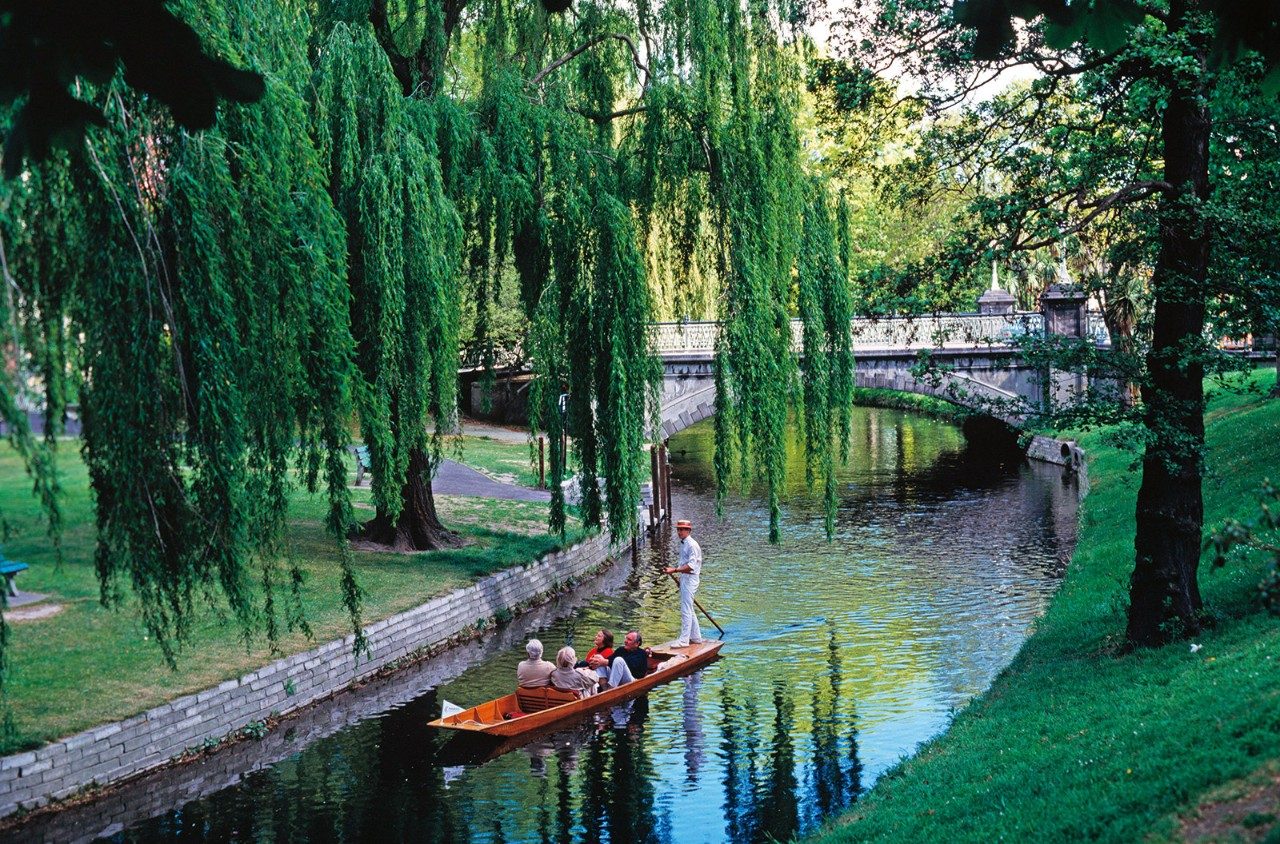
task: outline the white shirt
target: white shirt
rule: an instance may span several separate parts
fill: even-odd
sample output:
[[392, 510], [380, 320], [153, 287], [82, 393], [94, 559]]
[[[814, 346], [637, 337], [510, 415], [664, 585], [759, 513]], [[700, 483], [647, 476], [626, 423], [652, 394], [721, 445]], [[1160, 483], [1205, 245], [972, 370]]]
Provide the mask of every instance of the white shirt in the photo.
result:
[[702, 563], [702, 552], [699, 544], [690, 536], [681, 540], [680, 547], [680, 564], [678, 568], [689, 566], [690, 573], [681, 573], [681, 588], [696, 589], [700, 583], [700, 574]]

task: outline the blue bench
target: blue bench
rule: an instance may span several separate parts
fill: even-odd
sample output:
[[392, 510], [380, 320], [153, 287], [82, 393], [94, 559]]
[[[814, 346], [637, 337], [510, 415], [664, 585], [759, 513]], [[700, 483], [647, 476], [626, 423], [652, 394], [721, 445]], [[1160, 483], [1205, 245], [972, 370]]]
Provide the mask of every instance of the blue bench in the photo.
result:
[[18, 597], [18, 593], [15, 585], [16, 574], [29, 568], [28, 564], [6, 560], [0, 556], [0, 572], [5, 578], [5, 588], [8, 595], [12, 597]]

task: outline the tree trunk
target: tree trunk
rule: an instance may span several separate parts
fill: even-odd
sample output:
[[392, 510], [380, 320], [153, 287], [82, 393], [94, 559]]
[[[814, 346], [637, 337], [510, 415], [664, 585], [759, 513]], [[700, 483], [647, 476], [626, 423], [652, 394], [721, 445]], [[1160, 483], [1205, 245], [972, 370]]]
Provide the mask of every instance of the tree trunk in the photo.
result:
[[[1173, 186], [1175, 195], [1163, 197], [1160, 212], [1160, 249], [1152, 280], [1155, 302], [1152, 344], [1147, 357], [1148, 376], [1142, 390], [1148, 439], [1136, 509], [1135, 568], [1131, 580], [1127, 638], [1133, 646], [1155, 646], [1200, 630], [1202, 603], [1197, 580], [1203, 519], [1202, 480], [1204, 433], [1202, 338], [1209, 243], [1200, 203], [1208, 196], [1208, 147], [1211, 118], [1199, 87], [1175, 78], [1162, 122], [1165, 180]], [[1187, 8], [1176, 1], [1171, 7], [1171, 20], [1185, 25]]]
[[417, 92], [427, 96], [435, 93], [439, 86], [448, 44], [460, 20], [468, 0], [445, 0], [443, 11], [443, 33], [439, 34], [432, 29], [430, 17], [424, 18], [426, 26], [418, 43], [409, 54], [403, 53], [397, 44], [396, 35], [397, 27], [390, 19], [387, 0], [371, 0], [368, 17], [376, 38], [386, 54], [404, 95], [408, 97]]
[[463, 542], [458, 534], [445, 528], [440, 521], [435, 507], [431, 481], [430, 459], [422, 449], [411, 450], [406, 482], [402, 491], [402, 510], [393, 524], [386, 512], [380, 510], [360, 531], [359, 538], [378, 544], [387, 546], [396, 551], [422, 551], [459, 547]]
[[1280, 321], [1272, 326], [1271, 336], [1274, 344], [1275, 358], [1275, 379], [1271, 393], [1271, 397], [1276, 398], [1280, 398]]

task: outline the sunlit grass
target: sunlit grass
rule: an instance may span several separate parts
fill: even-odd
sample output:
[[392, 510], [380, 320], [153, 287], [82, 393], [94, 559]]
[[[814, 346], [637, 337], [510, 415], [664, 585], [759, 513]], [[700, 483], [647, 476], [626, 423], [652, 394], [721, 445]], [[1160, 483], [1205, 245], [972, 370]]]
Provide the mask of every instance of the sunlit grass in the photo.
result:
[[538, 484], [537, 444], [507, 442], [479, 436], [463, 435], [450, 438], [446, 447], [446, 454], [500, 481], [532, 487]]
[[950, 421], [961, 421], [970, 412], [959, 406], [935, 397], [880, 388], [854, 388], [853, 403], [859, 405], [912, 411], [921, 414]]
[[[1133, 507], [1140, 477], [1131, 467], [1136, 455], [1108, 446], [1102, 433], [1091, 433], [1081, 441], [1090, 455], [1091, 492], [1084, 505], [1079, 545], [1062, 588], [1036, 632], [991, 690], [960, 713], [949, 731], [882, 778], [870, 794], [831, 827], [813, 838], [822, 841], [1048, 841], [1090, 839], [1132, 841], [1175, 837], [1178, 817], [1216, 787], [1252, 775], [1280, 756], [1280, 621], [1261, 609], [1257, 588], [1265, 567], [1260, 558], [1214, 571], [1205, 556], [1199, 583], [1216, 625], [1192, 642], [1122, 656], [1120, 647], [1133, 551]], [[1258, 394], [1215, 390], [1208, 412], [1208, 476], [1204, 485], [1207, 525], [1256, 513], [1255, 491], [1265, 476], [1280, 479], [1280, 402]], [[1274, 376], [1269, 370], [1244, 380], [1269, 387]]]

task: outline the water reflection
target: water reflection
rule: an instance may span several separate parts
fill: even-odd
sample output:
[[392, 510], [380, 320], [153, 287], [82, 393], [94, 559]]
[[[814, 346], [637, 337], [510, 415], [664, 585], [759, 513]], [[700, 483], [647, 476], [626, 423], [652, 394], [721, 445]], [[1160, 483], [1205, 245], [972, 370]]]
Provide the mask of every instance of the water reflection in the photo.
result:
[[296, 720], [296, 743], [278, 734], [202, 762], [217, 774], [184, 768], [152, 779], [152, 783], [23, 831], [25, 837], [64, 841], [103, 833], [118, 840], [412, 840], [498, 842], [697, 842], [786, 840], [850, 804], [889, 766], [947, 725], [951, 712], [986, 687], [1015, 651], [1052, 593], [1075, 539], [1075, 494], [1055, 467], [1039, 469], [973, 452], [955, 427], [893, 411], [857, 409], [848, 465], [841, 469], [836, 539], [825, 541], [821, 495], [806, 491], [799, 443], [789, 441], [784, 545], [767, 545], [767, 508], [759, 496], [732, 497], [719, 518], [712, 498], [710, 426], [696, 426], [672, 441], [677, 515], [694, 519], [707, 558], [699, 598], [728, 629], [724, 659], [696, 674], [657, 687], [644, 698], [491, 759], [496, 748], [445, 743], [425, 728], [446, 698], [466, 705], [507, 693], [525, 636], [536, 635], [552, 650], [567, 642], [581, 650], [598, 627], [642, 630], [650, 642], [672, 637], [679, 626], [675, 585], [660, 572], [666, 531], [647, 559], [610, 572], [604, 590], [540, 616], [518, 620], [487, 645], [442, 671], [435, 667], [385, 682], [402, 684], [391, 694], [378, 684], [329, 705], [345, 711], [339, 718], [322, 706]]
[[686, 782], [690, 784], [696, 783], [702, 767], [704, 736], [701, 711], [698, 705], [703, 675], [699, 672], [683, 678], [684, 691], [682, 697], [682, 722], [685, 746]]
[[847, 715], [841, 711], [842, 681], [841, 651], [834, 624], [828, 623], [828, 657], [825, 681], [816, 683], [811, 699], [812, 721], [811, 736], [813, 751], [811, 773], [816, 817], [821, 818], [847, 807], [861, 791], [861, 766], [857, 754], [856, 702], [849, 701], [851, 713]]

